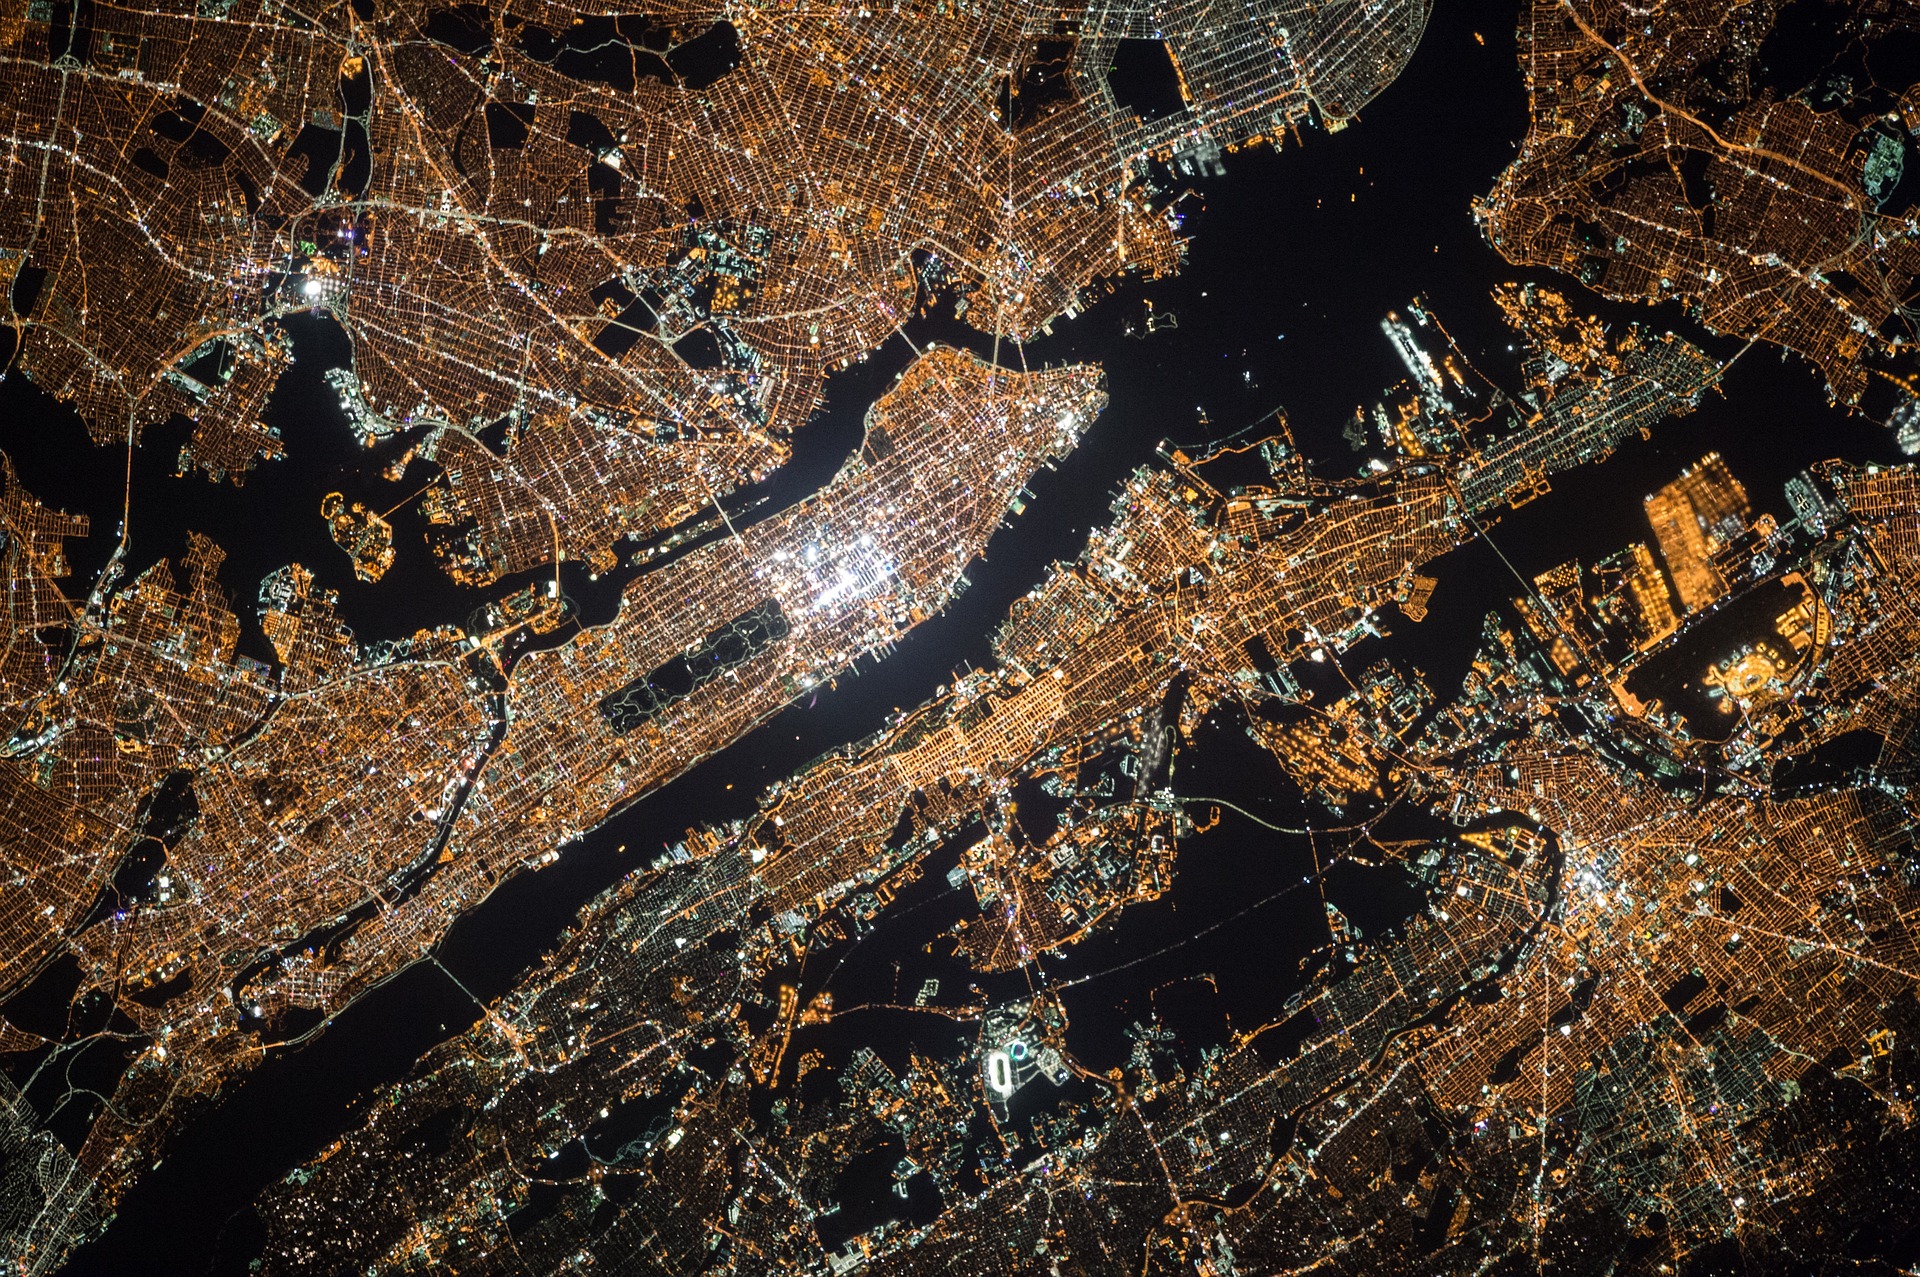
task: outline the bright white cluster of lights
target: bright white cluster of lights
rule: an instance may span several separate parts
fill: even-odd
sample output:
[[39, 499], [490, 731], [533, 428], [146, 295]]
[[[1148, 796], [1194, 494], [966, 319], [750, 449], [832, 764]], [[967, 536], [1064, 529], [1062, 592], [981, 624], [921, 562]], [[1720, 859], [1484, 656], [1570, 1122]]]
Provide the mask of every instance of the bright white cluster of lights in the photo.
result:
[[1014, 1039], [1004, 1047], [989, 1052], [985, 1058], [985, 1071], [987, 1085], [992, 1092], [1003, 1099], [1010, 1097], [1018, 1087], [1016, 1072], [1018, 1066], [1025, 1063], [1029, 1055], [1029, 1047], [1024, 1040]]
[[842, 547], [823, 546], [817, 543], [808, 544], [798, 556], [814, 595], [810, 610], [816, 614], [849, 601], [873, 598], [885, 592], [897, 571], [896, 565], [877, 545], [872, 533], [865, 533], [852, 543]]
[[1436, 401], [1442, 410], [1450, 410], [1451, 406], [1444, 393], [1444, 383], [1431, 357], [1418, 343], [1411, 329], [1392, 314], [1381, 321], [1381, 327], [1392, 343], [1401, 360], [1422, 390]]

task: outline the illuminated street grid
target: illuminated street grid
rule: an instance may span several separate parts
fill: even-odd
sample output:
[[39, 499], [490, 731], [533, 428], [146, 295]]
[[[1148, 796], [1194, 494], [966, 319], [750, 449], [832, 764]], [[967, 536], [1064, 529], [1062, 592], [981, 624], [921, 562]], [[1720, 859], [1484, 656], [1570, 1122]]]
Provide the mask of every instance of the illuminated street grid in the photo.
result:
[[[1649, 22], [1639, 7], [1616, 0], [1529, 0], [1522, 12], [1520, 57], [1530, 96], [1530, 126], [1516, 159], [1477, 209], [1488, 241], [1511, 263], [1564, 270], [1612, 298], [1649, 302], [1684, 298], [1713, 330], [1786, 346], [1818, 366], [1835, 398], [1855, 404], [1875, 385], [1912, 386], [1914, 335], [1903, 316], [1920, 270], [1920, 216], [1879, 211], [1901, 176], [1902, 134], [1920, 121], [1920, 85], [1842, 85], [1838, 102], [1761, 86], [1760, 49], [1773, 13], [1736, 16], [1712, 3], [1674, 5]], [[1863, 6], [1837, 19], [1863, 47], [1897, 33], [1901, 27]]]
[[[1368, 479], [1314, 482], [1281, 433], [1259, 444], [1271, 485], [1218, 491], [1186, 456], [1136, 474], [1082, 554], [1018, 603], [995, 637], [995, 667], [965, 674], [880, 734], [771, 787], [752, 821], [697, 831], [593, 903], [542, 969], [377, 1103], [370, 1118], [268, 1196], [269, 1271], [300, 1271], [352, 1258], [403, 1269], [497, 1264], [548, 1272], [585, 1249], [600, 1262], [668, 1272], [705, 1257], [734, 1271], [947, 1272], [1295, 1271], [1364, 1245], [1370, 1267], [1451, 1272], [1566, 1255], [1640, 1231], [1670, 1260], [1733, 1232], [1763, 1253], [1824, 1226], [1828, 1193], [1863, 1182], [1862, 1145], [1820, 1117], [1842, 1104], [1856, 1128], [1899, 1137], [1914, 1077], [1916, 961], [1910, 827], [1896, 795], [1858, 777], [1788, 793], [1768, 783], [1774, 765], [1864, 728], [1896, 752], [1913, 729], [1920, 478], [1913, 470], [1821, 466], [1790, 485], [1791, 518], [1753, 515], [1737, 478], [1708, 456], [1647, 504], [1684, 504], [1714, 530], [1706, 563], [1726, 592], [1694, 606], [1675, 598], [1666, 563], [1624, 548], [1618, 573], [1574, 563], [1543, 573], [1488, 619], [1481, 657], [1435, 713], [1421, 679], [1371, 655], [1414, 568], [1472, 537], [1455, 496], [1460, 458], [1425, 450]], [[1279, 1022], [1242, 1027], [1195, 1070], [1176, 1064], [1147, 1026], [1127, 1067], [1095, 1074], [1076, 1063], [1067, 1038], [1073, 983], [1047, 980], [1043, 958], [1171, 883], [1174, 847], [1220, 815], [1157, 780], [1156, 755], [1226, 703], [1239, 706], [1278, 766], [1336, 811], [1357, 787], [1379, 787], [1448, 819], [1455, 834], [1375, 843], [1363, 823], [1324, 830], [1322, 848], [1401, 862], [1432, 894], [1397, 934], [1363, 938], [1330, 907], [1328, 943], [1308, 989]], [[863, 933], [957, 836], [952, 884], [978, 903], [954, 941], [980, 971], [1027, 969], [1036, 993], [1011, 1003], [923, 988], [909, 1007], [804, 1005], [786, 984], [798, 956]], [[886, 1138], [907, 1150], [895, 1177], [930, 1176], [943, 1205], [932, 1224], [880, 1223], [827, 1252], [816, 1233], [850, 1159]], [[813, 1027], [888, 1010], [943, 1017], [969, 1029], [971, 1053], [892, 1067], [864, 1049], [803, 1102], [796, 1081], [822, 1066]], [[1353, 661], [1352, 694], [1325, 705], [1299, 688], [1308, 665]], [[1069, 800], [1051, 828], [1024, 827], [1015, 793], [1032, 782]], [[1008, 1105], [1028, 1086], [1079, 1097], [1019, 1118]], [[1674, 659], [1704, 644], [1713, 659], [1672, 696]], [[771, 1118], [749, 1105], [778, 1078]], [[381, 1204], [343, 1217], [339, 1199]]]

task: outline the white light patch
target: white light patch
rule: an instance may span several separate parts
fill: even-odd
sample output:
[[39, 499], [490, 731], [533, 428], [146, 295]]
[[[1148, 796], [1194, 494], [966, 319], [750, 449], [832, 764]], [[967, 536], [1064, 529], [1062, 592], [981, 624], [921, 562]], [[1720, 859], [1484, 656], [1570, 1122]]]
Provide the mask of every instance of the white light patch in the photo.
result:
[[858, 541], [848, 547], [824, 549], [809, 558], [809, 579], [818, 591], [810, 610], [816, 613], [854, 601], [870, 599], [886, 592], [897, 569], [891, 560], [877, 550], [871, 535], [863, 535]]
[[1003, 1050], [995, 1050], [986, 1056], [986, 1080], [989, 1088], [1002, 1097], [1011, 1096], [1015, 1090], [1012, 1063], [1007, 1053]]

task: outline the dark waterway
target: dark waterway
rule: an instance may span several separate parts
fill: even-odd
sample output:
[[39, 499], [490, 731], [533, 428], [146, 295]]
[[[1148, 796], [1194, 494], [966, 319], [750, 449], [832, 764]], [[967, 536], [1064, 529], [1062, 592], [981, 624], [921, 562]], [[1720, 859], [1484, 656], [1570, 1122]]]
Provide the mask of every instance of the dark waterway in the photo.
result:
[[[927, 698], [955, 667], [988, 664], [987, 638], [1010, 604], [1106, 519], [1114, 487], [1165, 438], [1198, 447], [1284, 410], [1304, 450], [1326, 474], [1352, 473], [1362, 461], [1339, 435], [1351, 413], [1405, 374], [1377, 323], [1418, 294], [1496, 382], [1519, 381], [1489, 288], [1517, 276], [1481, 242], [1468, 210], [1512, 154], [1526, 121], [1509, 4], [1442, 1], [1409, 71], [1343, 133], [1237, 155], [1188, 202], [1192, 252], [1181, 277], [1122, 287], [1024, 351], [1003, 344], [1002, 363], [1096, 360], [1107, 369], [1112, 404], [1071, 459], [1031, 483], [1036, 500], [993, 541], [971, 589], [897, 648], [611, 820], [544, 871], [516, 878], [452, 928], [439, 958], [480, 999], [509, 990], [587, 900], [690, 826], [746, 813], [763, 785]], [[1302, 882], [1343, 845], [1337, 836], [1285, 836], [1233, 813], [1183, 850], [1173, 891], [1042, 967], [1072, 1014], [1070, 1047], [1094, 1069], [1125, 1059], [1130, 1025], [1159, 1013], [1178, 1035], [1180, 1056], [1275, 1017], [1304, 978], [1301, 961], [1327, 940], [1321, 886]], [[439, 969], [423, 964], [369, 994], [307, 1046], [275, 1055], [189, 1126], [126, 1197], [113, 1228], [74, 1257], [72, 1273], [241, 1270], [252, 1231], [242, 1213], [256, 1193], [351, 1125], [368, 1089], [401, 1078], [418, 1055], [474, 1021], [477, 1005]], [[183, 552], [189, 530], [209, 534], [229, 551], [222, 575], [248, 630], [243, 649], [264, 657], [251, 609], [260, 576], [293, 559], [316, 571], [364, 641], [465, 617], [501, 589], [463, 590], [434, 568], [407, 507], [394, 514], [400, 559], [377, 588], [357, 582], [317, 512], [331, 490], [386, 511], [423, 480], [379, 477], [404, 440], [361, 449], [320, 377], [348, 353], [336, 326], [310, 319], [292, 325], [299, 358], [270, 409], [289, 457], [259, 466], [239, 489], [172, 474], [184, 425], [154, 429], [134, 458], [131, 568]], [[1640, 499], [1708, 450], [1720, 450], [1759, 508], [1784, 513], [1780, 483], [1813, 459], [1895, 459], [1886, 431], [1831, 411], [1812, 372], [1756, 350], [1698, 412], [1630, 443], [1602, 467], [1555, 477], [1553, 493], [1503, 518], [1491, 538], [1525, 576], [1575, 556], [1590, 560], [1647, 535]], [[125, 451], [90, 446], [79, 423], [16, 375], [0, 385], [0, 440], [29, 490], [51, 505], [94, 515], [94, 536], [69, 548], [81, 585], [106, 561], [120, 517]], [[947, 848], [869, 935], [811, 971], [807, 992], [829, 980], [838, 1004], [905, 999], [930, 975], [952, 992], [977, 982], [994, 999], [1021, 996], [1025, 977], [980, 978], [922, 946], [975, 906], [946, 884]], [[1423, 670], [1442, 699], [1454, 691], [1477, 643], [1480, 617], [1518, 589], [1493, 547], [1479, 543], [1440, 559], [1430, 615], [1374, 647]], [[793, 466], [737, 506], [764, 515], [824, 483], [859, 439], [861, 415], [912, 354], [898, 339], [830, 385], [828, 411], [798, 434]], [[1336, 822], [1295, 795], [1231, 719], [1221, 718], [1175, 764], [1181, 792], [1226, 798], [1277, 825], [1323, 829]], [[805, 1044], [841, 1059], [863, 1044], [898, 1064], [912, 1042], [946, 1053], [957, 1039], [951, 1021], [878, 1012], [844, 1019]], [[1404, 917], [1418, 899], [1396, 869], [1350, 865], [1326, 876], [1325, 894], [1370, 935]], [[1604, 316], [1672, 325], [1725, 358], [1738, 344], [1699, 335], [1676, 310], [1628, 314], [1562, 280], [1546, 280]], [[947, 320], [910, 326], [914, 339], [992, 345]], [[1133, 337], [1147, 302], [1178, 325]]]

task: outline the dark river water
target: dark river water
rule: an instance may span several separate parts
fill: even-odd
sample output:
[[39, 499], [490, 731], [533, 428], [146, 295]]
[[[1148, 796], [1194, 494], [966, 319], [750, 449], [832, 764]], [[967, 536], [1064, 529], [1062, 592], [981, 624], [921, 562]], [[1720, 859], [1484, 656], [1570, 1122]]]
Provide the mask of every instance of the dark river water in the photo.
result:
[[[1235, 155], [1189, 199], [1190, 261], [1179, 278], [1130, 283], [1005, 362], [1097, 361], [1107, 369], [1112, 403], [1074, 456], [1030, 484], [1036, 500], [994, 539], [969, 591], [896, 649], [620, 814], [543, 871], [518, 877], [452, 928], [439, 960], [482, 1000], [504, 993], [534, 964], [582, 904], [689, 826], [746, 813], [763, 785], [927, 698], [958, 666], [989, 664], [988, 635], [1011, 603], [1106, 519], [1114, 487], [1165, 438], [1191, 446], [1230, 435], [1283, 407], [1304, 450], [1326, 474], [1352, 473], [1360, 462], [1339, 434], [1356, 405], [1370, 405], [1405, 373], [1377, 324], [1420, 294], [1486, 374], [1513, 386], [1518, 371], [1489, 289], [1517, 276], [1479, 238], [1469, 208], [1511, 156], [1526, 122], [1510, 4], [1442, 0], [1408, 72], [1343, 133]], [[125, 1199], [113, 1228], [74, 1257], [72, 1273], [242, 1271], [253, 1232], [244, 1211], [255, 1194], [352, 1124], [368, 1089], [401, 1078], [418, 1055], [474, 1021], [476, 1004], [439, 969], [423, 964], [369, 994], [308, 1045], [272, 1057], [187, 1127]], [[1094, 1069], [1125, 1059], [1128, 1026], [1158, 1010], [1183, 1055], [1274, 1017], [1301, 982], [1300, 959], [1326, 939], [1320, 892], [1301, 881], [1340, 846], [1337, 838], [1282, 835], [1229, 811], [1219, 827], [1185, 845], [1172, 891], [1044, 966], [1073, 1017], [1069, 1045]], [[463, 620], [485, 597], [451, 584], [426, 555], [416, 515], [396, 513], [400, 559], [377, 589], [356, 582], [318, 514], [321, 495], [336, 490], [385, 510], [419, 483], [379, 477], [395, 444], [361, 449], [320, 377], [348, 354], [343, 333], [323, 320], [293, 324], [298, 359], [271, 407], [289, 457], [260, 466], [241, 489], [172, 474], [184, 425], [156, 428], [135, 456], [131, 568], [182, 552], [188, 530], [209, 534], [229, 551], [223, 576], [248, 627], [242, 651], [267, 656], [251, 618], [259, 577], [293, 559], [318, 572], [363, 640], [397, 637], [425, 624]], [[1697, 412], [1630, 443], [1602, 467], [1555, 477], [1553, 493], [1505, 517], [1491, 538], [1527, 576], [1577, 555], [1590, 560], [1646, 535], [1640, 498], [1708, 450], [1720, 450], [1759, 508], [1785, 514], [1781, 482], [1814, 459], [1896, 459], [1885, 430], [1831, 410], [1812, 371], [1756, 350]], [[95, 535], [69, 548], [81, 583], [103, 564], [120, 517], [124, 451], [90, 446], [80, 423], [17, 375], [0, 384], [0, 440], [28, 488], [50, 505], [93, 514]], [[929, 975], [1013, 997], [1024, 979], [985, 980], [923, 948], [973, 904], [945, 883], [949, 848], [866, 937], [820, 968], [842, 1005], [914, 990]], [[1421, 669], [1443, 699], [1456, 689], [1476, 644], [1480, 619], [1517, 585], [1488, 545], [1474, 544], [1439, 560], [1430, 616], [1374, 646]], [[1232, 719], [1221, 719], [1176, 760], [1176, 789], [1230, 799], [1278, 825], [1326, 827], [1331, 819], [1300, 801]], [[797, 435], [795, 462], [766, 487], [763, 514], [822, 484], [859, 440], [862, 414], [911, 354], [898, 340], [830, 384], [828, 410]], [[1406, 916], [1419, 900], [1395, 870], [1345, 864], [1326, 877], [1326, 895], [1370, 934]], [[910, 1042], [943, 1054], [959, 1039], [879, 1014], [845, 1020], [813, 1045], [841, 1058], [863, 1044], [898, 1062]], [[1681, 331], [1724, 358], [1738, 343], [1705, 337], [1672, 308], [1636, 317]], [[950, 321], [920, 321], [913, 338], [989, 345]], [[1618, 323], [1632, 317], [1564, 280], [1542, 279]], [[1178, 326], [1129, 337], [1148, 300]], [[587, 604], [605, 595], [573, 577]]]

